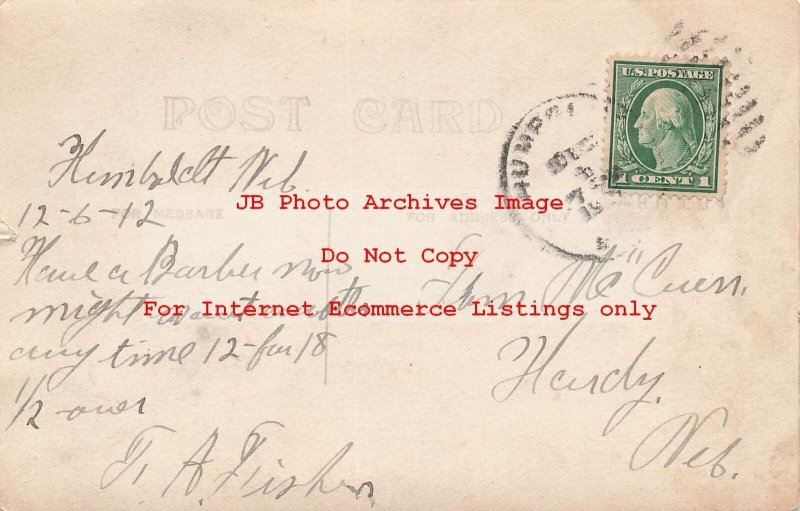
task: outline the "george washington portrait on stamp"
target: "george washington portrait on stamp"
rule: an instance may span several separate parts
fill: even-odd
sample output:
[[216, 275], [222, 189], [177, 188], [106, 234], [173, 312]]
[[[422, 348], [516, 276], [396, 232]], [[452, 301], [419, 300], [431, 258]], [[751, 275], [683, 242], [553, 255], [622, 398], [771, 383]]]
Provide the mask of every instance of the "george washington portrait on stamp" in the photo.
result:
[[666, 191], [713, 194], [719, 192], [719, 160], [721, 119], [722, 65], [715, 65], [614, 61], [613, 68], [608, 189]]

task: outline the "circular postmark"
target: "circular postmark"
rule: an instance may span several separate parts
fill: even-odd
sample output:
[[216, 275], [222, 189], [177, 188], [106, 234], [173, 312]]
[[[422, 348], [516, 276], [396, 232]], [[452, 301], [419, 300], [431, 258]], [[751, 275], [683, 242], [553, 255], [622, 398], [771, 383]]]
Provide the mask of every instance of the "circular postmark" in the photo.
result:
[[[724, 34], [715, 34], [707, 27], [690, 28], [688, 22], [678, 19], [664, 38], [662, 48], [651, 50], [654, 62], [707, 63], [726, 66], [722, 106], [713, 103], [709, 91], [690, 84], [651, 81], [632, 94], [621, 123], [619, 117], [609, 116], [610, 106], [594, 84], [587, 90], [554, 96], [537, 104], [511, 128], [501, 152], [499, 166], [499, 189], [506, 197], [561, 198], [564, 202], [564, 211], [551, 211], [543, 215], [516, 210], [505, 211], [511, 221], [539, 250], [570, 259], [601, 262], [624, 253], [624, 249], [613, 251], [614, 247], [634, 247], [646, 240], [680, 235], [686, 222], [702, 222], [707, 210], [724, 207], [720, 201], [695, 200], [701, 197], [677, 196], [665, 192], [648, 194], [624, 193], [607, 187], [612, 138], [621, 136], [630, 155], [630, 163], [663, 177], [702, 175], [717, 157], [713, 148], [721, 146], [745, 156], [757, 154], [767, 140], [761, 130], [766, 121], [760, 110], [761, 98], [755, 97], [755, 86], [743, 78], [753, 61]], [[680, 112], [689, 112], [690, 123], [674, 122], [677, 126], [691, 126], [693, 132], [683, 133], [683, 138], [697, 144], [674, 164], [659, 166], [641, 125], [637, 125], [648, 97], [657, 89], [673, 89], [684, 97], [690, 108], [675, 108]], [[680, 212], [682, 222], [663, 222], [671, 211]], [[607, 119], [616, 121], [608, 131]], [[732, 62], [738, 67], [732, 72], [729, 67]], [[718, 176], [721, 183], [725, 180], [724, 172]], [[615, 173], [623, 170], [618, 164]]]
[[608, 250], [609, 240], [599, 220], [607, 209], [607, 202], [614, 197], [604, 192], [604, 182], [607, 178], [603, 163], [605, 102], [596, 94], [589, 92], [576, 92], [553, 97], [541, 102], [525, 114], [511, 129], [502, 150], [499, 168], [499, 190], [508, 197], [523, 198], [560, 198], [564, 204], [563, 210], [541, 214], [515, 210], [508, 210], [509, 216], [527, 238], [535, 242], [545, 251], [571, 259], [590, 260], [601, 260]]

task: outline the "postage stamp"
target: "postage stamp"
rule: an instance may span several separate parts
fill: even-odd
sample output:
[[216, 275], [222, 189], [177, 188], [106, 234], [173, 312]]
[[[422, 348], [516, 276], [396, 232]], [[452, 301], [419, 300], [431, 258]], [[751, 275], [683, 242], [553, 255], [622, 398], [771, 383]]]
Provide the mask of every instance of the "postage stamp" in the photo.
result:
[[719, 196], [724, 188], [724, 160], [720, 159], [722, 120], [723, 66], [715, 64], [695, 64], [668, 62], [649, 62], [630, 60], [612, 60], [608, 182], [609, 190], [656, 192], [670, 192], [682, 195]]

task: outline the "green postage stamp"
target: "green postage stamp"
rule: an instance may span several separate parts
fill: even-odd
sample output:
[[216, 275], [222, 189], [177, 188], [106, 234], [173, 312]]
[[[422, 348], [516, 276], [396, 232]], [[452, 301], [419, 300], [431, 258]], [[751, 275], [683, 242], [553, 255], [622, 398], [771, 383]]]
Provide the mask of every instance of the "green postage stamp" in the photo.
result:
[[612, 65], [608, 189], [613, 190], [676, 192], [681, 195], [707, 194], [713, 196], [721, 194], [725, 182], [720, 154], [722, 110], [723, 65], [648, 62], [613, 60]]

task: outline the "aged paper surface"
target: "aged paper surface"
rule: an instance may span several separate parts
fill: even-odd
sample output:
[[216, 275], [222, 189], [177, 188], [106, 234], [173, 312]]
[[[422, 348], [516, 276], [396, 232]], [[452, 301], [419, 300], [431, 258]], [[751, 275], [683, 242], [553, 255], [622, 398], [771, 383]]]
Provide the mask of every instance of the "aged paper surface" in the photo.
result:
[[[13, 0], [0, 4], [0, 236], [0, 507], [4, 510], [428, 510], [790, 510], [798, 505], [798, 226], [800, 7], [794, 1], [614, 2], [51, 2]], [[499, 209], [498, 200], [527, 198], [528, 209]], [[394, 304], [415, 315], [382, 316]], [[608, 189], [616, 183], [657, 187]]]

